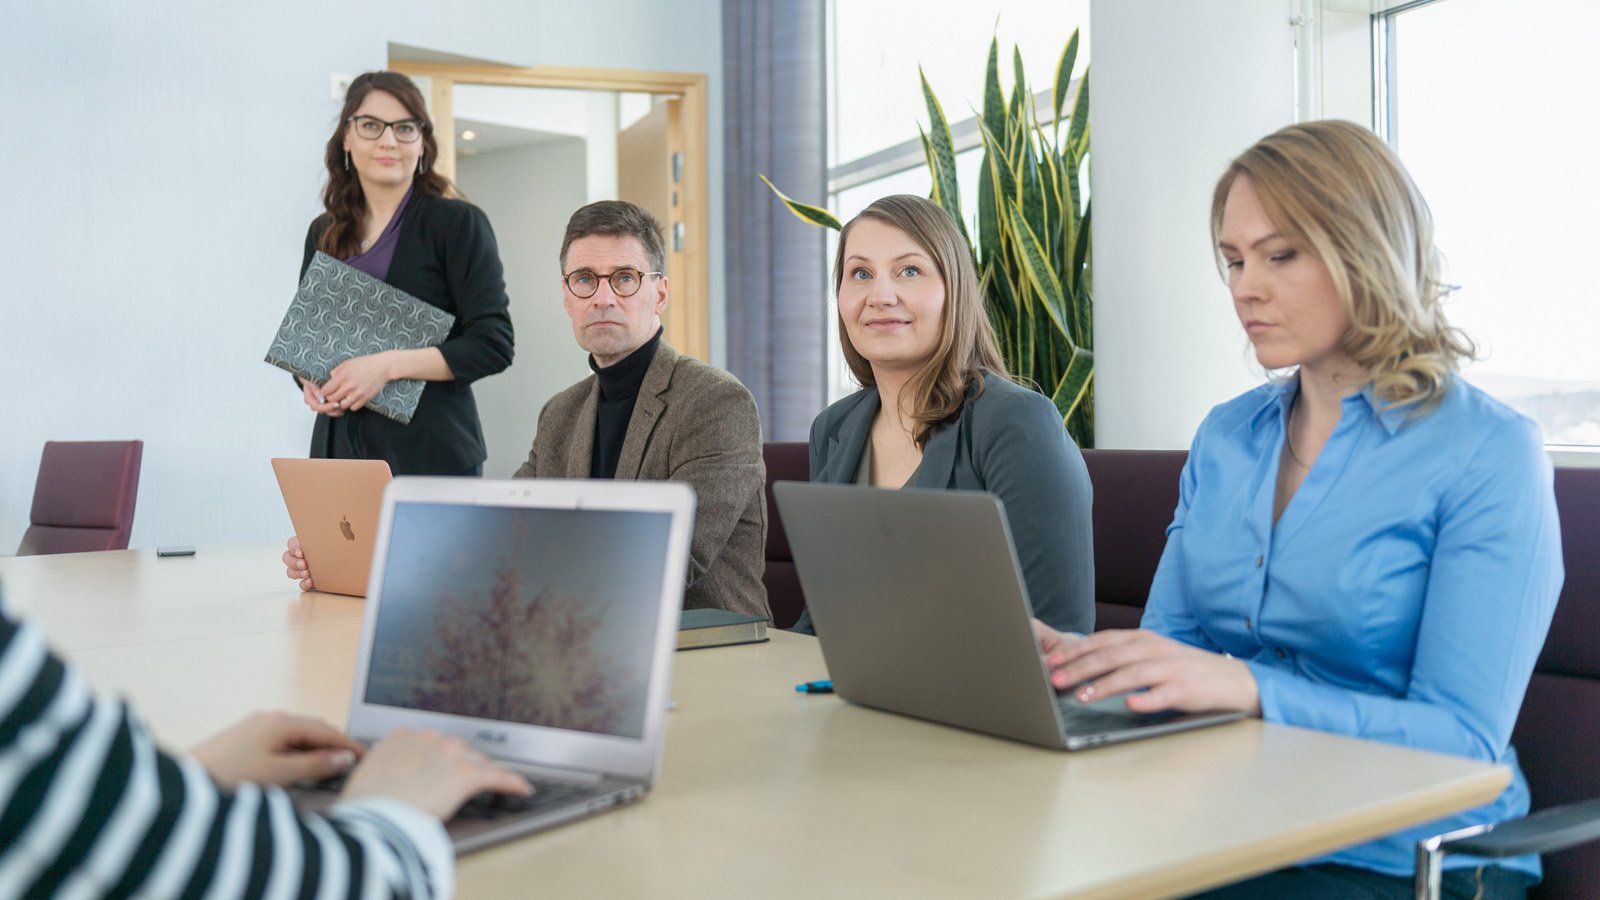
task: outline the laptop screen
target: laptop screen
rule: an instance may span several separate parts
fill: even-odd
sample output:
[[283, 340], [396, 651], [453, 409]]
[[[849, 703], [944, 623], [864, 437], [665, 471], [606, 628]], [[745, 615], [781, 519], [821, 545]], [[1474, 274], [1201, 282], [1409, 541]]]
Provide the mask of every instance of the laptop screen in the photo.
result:
[[633, 738], [642, 737], [652, 648], [665, 573], [671, 515], [664, 512], [535, 508], [400, 502], [395, 503], [365, 696], [368, 703]]

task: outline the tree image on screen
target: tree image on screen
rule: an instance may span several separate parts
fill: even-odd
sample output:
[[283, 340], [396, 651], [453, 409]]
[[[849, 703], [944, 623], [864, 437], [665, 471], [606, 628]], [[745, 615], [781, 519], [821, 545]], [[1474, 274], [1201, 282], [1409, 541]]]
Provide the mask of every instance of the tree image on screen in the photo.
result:
[[[611, 734], [626, 711], [622, 680], [606, 667], [596, 647], [596, 636], [604, 620], [604, 599], [530, 588], [511, 561], [521, 555], [515, 550], [510, 558], [502, 558], [487, 598], [477, 591], [462, 596], [442, 587], [433, 621], [436, 642], [422, 656], [422, 672], [411, 697], [416, 707], [446, 713]], [[518, 552], [524, 536], [517, 534]]]

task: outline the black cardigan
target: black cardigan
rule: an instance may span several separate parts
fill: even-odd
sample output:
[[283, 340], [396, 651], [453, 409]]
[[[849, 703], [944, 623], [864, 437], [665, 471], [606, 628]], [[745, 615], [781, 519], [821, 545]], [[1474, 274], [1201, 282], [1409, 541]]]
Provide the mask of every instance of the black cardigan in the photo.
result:
[[[457, 317], [448, 337], [439, 347], [456, 380], [427, 383], [409, 426], [364, 409], [344, 414], [345, 427], [335, 429], [331, 418], [319, 413], [313, 431], [310, 454], [313, 458], [356, 455], [387, 461], [394, 474], [461, 474], [483, 463], [487, 453], [470, 383], [503, 370], [513, 361], [513, 332], [502, 268], [491, 226], [480, 209], [462, 200], [413, 193], [404, 213], [386, 282]], [[312, 222], [307, 235], [301, 272], [302, 278], [331, 219], [325, 214]]]

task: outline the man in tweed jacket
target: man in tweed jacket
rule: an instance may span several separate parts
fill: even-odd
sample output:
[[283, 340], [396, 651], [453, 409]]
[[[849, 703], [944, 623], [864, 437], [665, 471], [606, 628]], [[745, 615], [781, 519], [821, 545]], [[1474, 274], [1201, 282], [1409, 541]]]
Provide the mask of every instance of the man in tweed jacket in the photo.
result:
[[[752, 395], [733, 375], [678, 353], [661, 338], [660, 315], [668, 302], [660, 224], [644, 209], [621, 201], [603, 201], [580, 208], [570, 219], [561, 249], [564, 306], [579, 344], [589, 352], [593, 374], [551, 398], [542, 409], [530, 455], [514, 476], [685, 481], [696, 490], [697, 503], [684, 608], [714, 607], [770, 617], [762, 576], [766, 527], [765, 480], [759, 419]], [[624, 563], [627, 548], [617, 548]]]

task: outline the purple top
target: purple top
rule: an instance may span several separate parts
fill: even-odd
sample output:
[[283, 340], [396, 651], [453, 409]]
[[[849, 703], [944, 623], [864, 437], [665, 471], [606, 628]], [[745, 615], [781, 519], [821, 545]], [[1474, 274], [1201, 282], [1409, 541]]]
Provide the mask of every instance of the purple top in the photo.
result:
[[359, 270], [380, 280], [385, 280], [398, 242], [398, 232], [406, 208], [415, 186], [409, 188], [383, 232], [374, 244], [366, 250], [346, 258], [344, 262]]

